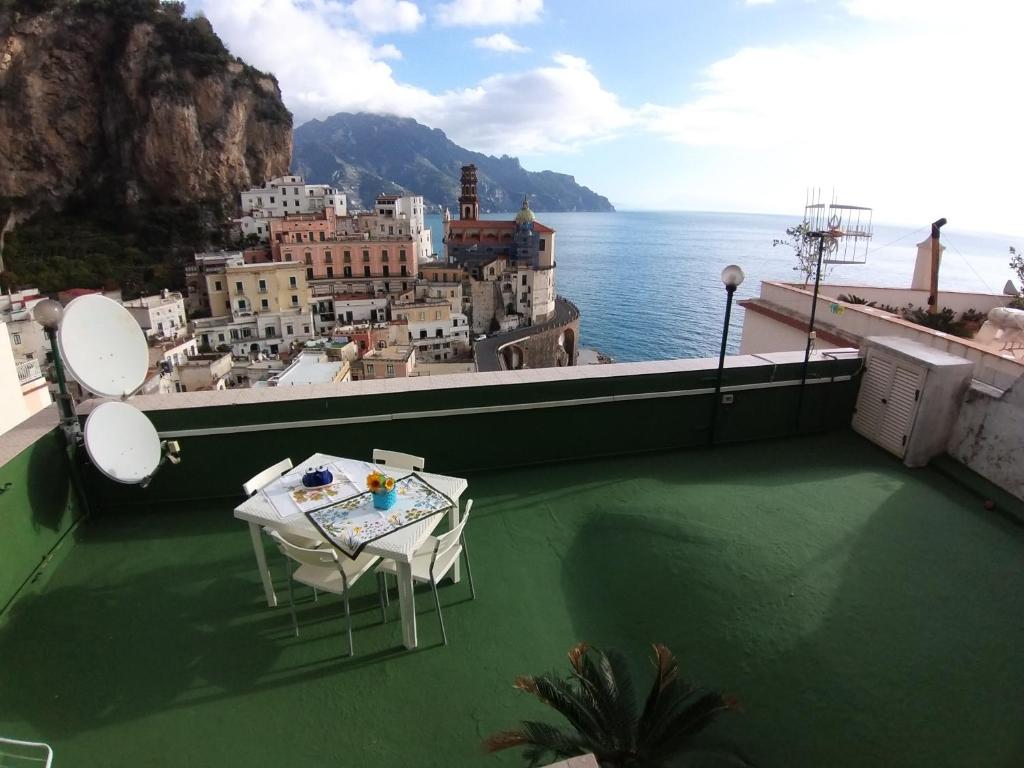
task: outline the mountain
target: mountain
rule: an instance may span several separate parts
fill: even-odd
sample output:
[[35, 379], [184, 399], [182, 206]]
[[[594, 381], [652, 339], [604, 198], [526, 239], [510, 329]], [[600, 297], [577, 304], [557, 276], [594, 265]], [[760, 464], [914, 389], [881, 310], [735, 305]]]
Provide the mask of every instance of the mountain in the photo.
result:
[[[156, 251], [205, 245], [237, 203], [237, 191], [287, 171], [290, 162], [292, 117], [282, 102], [277, 81], [229, 54], [205, 18], [185, 18], [185, 3], [154, 0], [0, 0], [0, 213], [0, 232], [7, 234], [5, 285], [36, 282], [45, 291], [68, 279], [91, 284], [129, 279], [145, 285], [167, 276], [171, 269], [151, 273], [149, 262], [163, 258]], [[125, 277], [125, 260], [135, 262], [133, 276]]]
[[461, 165], [476, 164], [481, 212], [518, 210], [524, 195], [529, 195], [531, 207], [539, 211], [614, 211], [608, 199], [577, 183], [572, 176], [549, 171], [533, 172], [524, 170], [516, 157], [495, 157], [467, 150], [455, 144], [440, 129], [432, 129], [412, 119], [362, 113], [340, 113], [324, 120], [312, 120], [294, 130], [293, 170], [312, 183], [330, 183], [349, 194], [351, 208], [372, 208], [377, 194], [408, 192], [421, 195], [429, 206], [448, 206], [457, 212]]

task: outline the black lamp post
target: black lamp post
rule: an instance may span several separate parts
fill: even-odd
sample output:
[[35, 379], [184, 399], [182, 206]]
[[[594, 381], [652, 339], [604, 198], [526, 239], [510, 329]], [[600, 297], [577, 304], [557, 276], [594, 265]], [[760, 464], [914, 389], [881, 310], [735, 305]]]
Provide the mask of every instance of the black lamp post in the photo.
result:
[[720, 406], [724, 364], [726, 352], [733, 297], [736, 290], [742, 283], [744, 279], [743, 269], [736, 265], [730, 265], [722, 270], [721, 279], [726, 289], [727, 299], [715, 389], [715, 399], [709, 435], [709, 444], [713, 444], [715, 439], [718, 411]]

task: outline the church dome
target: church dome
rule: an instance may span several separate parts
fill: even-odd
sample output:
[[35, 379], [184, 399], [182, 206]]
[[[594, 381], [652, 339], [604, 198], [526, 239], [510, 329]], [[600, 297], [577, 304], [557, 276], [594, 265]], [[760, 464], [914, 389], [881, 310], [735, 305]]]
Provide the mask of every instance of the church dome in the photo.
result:
[[528, 200], [525, 196], [522, 205], [522, 206], [515, 219], [517, 225], [521, 225], [533, 223], [535, 220], [535, 215], [529, 207]]

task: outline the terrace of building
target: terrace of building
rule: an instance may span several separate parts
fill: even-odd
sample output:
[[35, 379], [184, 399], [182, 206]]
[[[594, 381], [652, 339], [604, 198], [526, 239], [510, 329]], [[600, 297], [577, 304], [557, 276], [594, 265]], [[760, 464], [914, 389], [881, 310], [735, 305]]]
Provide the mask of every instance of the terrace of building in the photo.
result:
[[[1017, 586], [1024, 534], [1016, 523], [981, 504], [991, 497], [1005, 513], [1020, 507], [952, 464], [913, 471], [847, 429], [862, 362], [852, 354], [812, 360], [801, 419], [796, 418], [800, 365], [787, 355], [729, 357], [724, 384], [733, 401], [712, 424], [714, 362], [687, 360], [354, 383], [338, 388], [244, 390], [135, 398], [165, 437], [181, 441], [184, 461], [161, 471], [147, 490], [107, 483], [80, 459], [89, 516], [73, 492], [62, 436], [42, 414], [16, 431], [0, 452], [0, 549], [0, 734], [51, 742], [60, 764], [120, 766], [344, 764], [381, 766], [522, 765], [518, 754], [483, 755], [481, 738], [526, 719], [554, 719], [551, 712], [511, 686], [517, 675], [565, 669], [565, 651], [579, 640], [626, 650], [637, 674], [647, 676], [649, 643], [664, 642], [678, 654], [684, 676], [738, 696], [745, 710], [718, 723], [704, 738], [740, 749], [755, 765], [904, 766], [1014, 765], [1024, 757], [1019, 689], [1024, 676], [1024, 591]], [[432, 471], [466, 476], [475, 506], [466, 532], [479, 596], [470, 601], [466, 582], [439, 590], [450, 644], [442, 647], [430, 594], [418, 595], [421, 646], [403, 650], [398, 621], [382, 624], [372, 578], [354, 588], [355, 656], [347, 657], [339, 601], [300, 593], [300, 637], [292, 635], [287, 610], [265, 606], [245, 527], [231, 515], [243, 479], [285, 454], [299, 461], [317, 449], [362, 458], [381, 446], [422, 453]], [[284, 566], [268, 547], [283, 590]]]

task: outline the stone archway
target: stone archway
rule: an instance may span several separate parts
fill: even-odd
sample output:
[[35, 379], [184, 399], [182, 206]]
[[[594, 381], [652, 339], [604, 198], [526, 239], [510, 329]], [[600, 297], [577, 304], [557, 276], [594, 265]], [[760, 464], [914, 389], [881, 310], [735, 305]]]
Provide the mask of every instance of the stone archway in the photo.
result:
[[576, 334], [574, 328], [566, 327], [560, 340], [561, 345], [565, 352], [567, 357], [567, 365], [575, 365], [577, 353], [576, 346]]
[[502, 348], [500, 351], [501, 360], [503, 369], [508, 370], [519, 370], [525, 367], [526, 363], [526, 353], [524, 348], [517, 344], [512, 344]]

